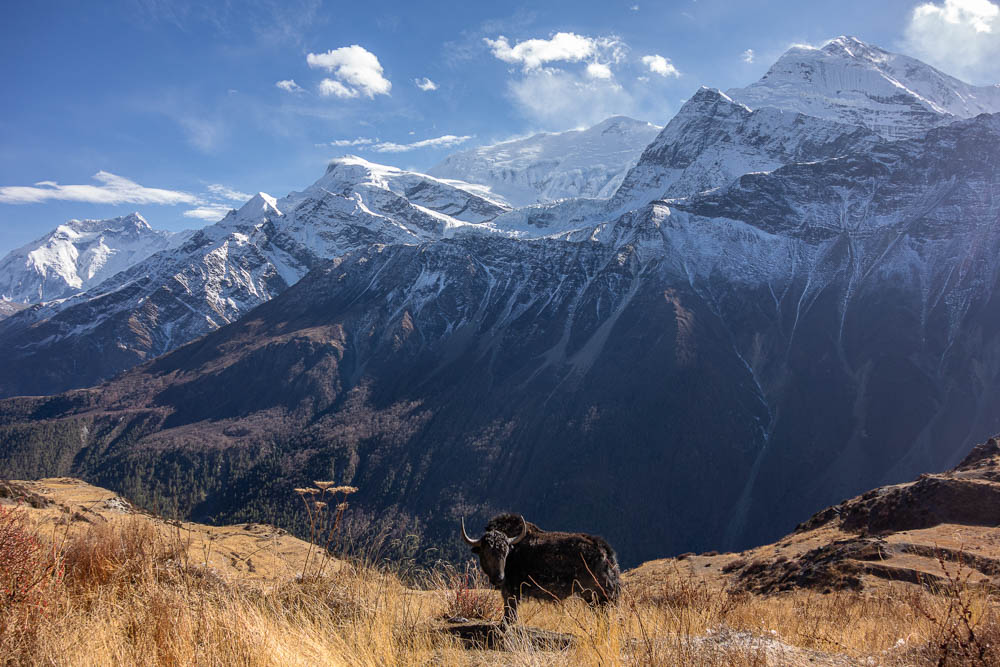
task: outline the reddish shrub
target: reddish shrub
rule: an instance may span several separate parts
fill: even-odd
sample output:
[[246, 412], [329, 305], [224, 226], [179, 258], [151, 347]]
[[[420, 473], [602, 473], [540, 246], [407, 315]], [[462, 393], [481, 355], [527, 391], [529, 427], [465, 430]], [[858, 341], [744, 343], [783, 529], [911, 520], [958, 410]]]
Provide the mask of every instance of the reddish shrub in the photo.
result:
[[31, 531], [22, 513], [14, 507], [10, 509], [0, 506], [0, 646], [21, 640], [33, 633], [50, 604], [50, 587], [59, 580], [61, 575], [57, 560], [50, 549], [46, 548]]
[[450, 601], [449, 607], [446, 613], [450, 617], [460, 617], [472, 620], [496, 621], [502, 616], [503, 609], [501, 599], [483, 578], [478, 570], [474, 570], [472, 575], [467, 569], [464, 575], [454, 574], [451, 579], [451, 587], [454, 592], [454, 596]]

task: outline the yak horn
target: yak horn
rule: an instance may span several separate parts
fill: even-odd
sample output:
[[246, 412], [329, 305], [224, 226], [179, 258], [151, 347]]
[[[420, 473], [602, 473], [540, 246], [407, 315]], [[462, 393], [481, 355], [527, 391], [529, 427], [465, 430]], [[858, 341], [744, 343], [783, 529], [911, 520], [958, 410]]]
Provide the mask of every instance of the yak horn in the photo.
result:
[[508, 538], [508, 542], [510, 546], [514, 546], [520, 542], [526, 537], [528, 530], [526, 522], [521, 515], [522, 527], [522, 532], [518, 537], [514, 538]]
[[467, 534], [464, 524], [464, 516], [461, 522], [461, 527], [462, 537], [465, 542], [472, 547], [477, 547], [481, 545], [482, 539], [476, 540], [471, 539]]

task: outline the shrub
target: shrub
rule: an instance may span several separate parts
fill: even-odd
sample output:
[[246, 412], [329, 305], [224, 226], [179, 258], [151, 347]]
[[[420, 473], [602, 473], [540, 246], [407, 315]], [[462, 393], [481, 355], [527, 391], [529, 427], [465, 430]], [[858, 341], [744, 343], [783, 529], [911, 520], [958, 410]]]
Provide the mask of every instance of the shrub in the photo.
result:
[[85, 533], [78, 535], [67, 544], [64, 551], [64, 559], [67, 583], [78, 588], [91, 588], [117, 581], [121, 583], [133, 583], [155, 577], [157, 568], [163, 564], [179, 557], [182, 546], [163, 539], [149, 521], [136, 517], [132, 517], [119, 523], [100, 523], [90, 526]]
[[0, 506], [0, 655], [15, 656], [27, 650], [43, 618], [51, 606], [52, 588], [62, 576], [59, 563], [50, 549], [46, 549], [33, 533], [19, 510]]
[[452, 573], [450, 585], [451, 594], [446, 614], [450, 618], [465, 618], [471, 620], [498, 621], [502, 616], [503, 608], [501, 598], [491, 588], [478, 568], [470, 572], [468, 566], [463, 574]]

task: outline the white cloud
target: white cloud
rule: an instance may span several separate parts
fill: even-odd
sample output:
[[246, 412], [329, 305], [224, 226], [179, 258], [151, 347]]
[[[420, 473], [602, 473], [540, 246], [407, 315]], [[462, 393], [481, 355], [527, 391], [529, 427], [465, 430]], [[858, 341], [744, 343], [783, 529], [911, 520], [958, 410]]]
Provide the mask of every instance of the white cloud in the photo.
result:
[[746, 49], [741, 55], [742, 61], [749, 64], [754, 62], [755, 52], [751, 49]]
[[211, 195], [218, 199], [243, 202], [251, 198], [251, 194], [241, 192], [221, 184], [210, 184], [206, 186]]
[[639, 11], [640, 7], [638, 4], [635, 4], [630, 7], [630, 10], [635, 12]]
[[414, 80], [417, 87], [421, 90], [426, 92], [433, 91], [438, 89], [438, 85], [433, 81], [426, 77], [418, 78]]
[[547, 39], [531, 39], [520, 42], [512, 47], [506, 37], [500, 35], [496, 40], [484, 39], [495, 57], [505, 62], [522, 65], [525, 71], [537, 70], [547, 63], [560, 62], [581, 62], [601, 55], [610, 58], [612, 62], [619, 62], [624, 56], [624, 45], [618, 38], [612, 37], [593, 38], [572, 33], [560, 32]]
[[318, 86], [319, 93], [323, 96], [335, 96], [342, 99], [348, 99], [358, 97], [359, 94], [357, 90], [345, 86], [338, 81], [331, 79], [323, 79]]
[[376, 142], [378, 140], [360, 137], [355, 139], [336, 140], [329, 142], [328, 146], [339, 147], [350, 147], [355, 146], [370, 145]]
[[331, 73], [337, 80], [325, 79], [320, 83], [320, 93], [326, 95], [333, 95], [343, 98], [351, 98], [363, 94], [372, 99], [376, 95], [388, 95], [391, 88], [391, 82], [383, 76], [383, 69], [377, 57], [359, 45], [350, 45], [319, 54], [307, 53], [307, 63], [310, 67], [324, 69]]
[[292, 79], [288, 80], [282, 80], [275, 83], [275, 86], [282, 90], [292, 93], [301, 93], [306, 91]]
[[182, 215], [189, 218], [195, 218], [213, 222], [218, 220], [225, 216], [232, 208], [221, 204], [206, 204], [195, 208], [184, 211]]
[[171, 205], [182, 204], [199, 204], [199, 198], [187, 192], [145, 187], [125, 178], [101, 170], [92, 177], [103, 185], [61, 185], [53, 181], [41, 181], [32, 186], [12, 186], [0, 187], [0, 203], [15, 204], [37, 203], [50, 200], [54, 200], [116, 205], [126, 203]]
[[665, 77], [670, 76], [679, 77], [680, 73], [669, 59], [657, 54], [652, 55], [646, 55], [641, 58], [641, 62], [648, 67], [651, 72]]
[[378, 152], [389, 153], [405, 152], [425, 148], [446, 148], [459, 145], [469, 140], [472, 136], [444, 135], [440, 137], [418, 141], [407, 144], [401, 144], [390, 142], [382, 142], [374, 145], [372, 149]]
[[988, 0], [945, 0], [941, 3], [927, 2], [914, 7], [904, 31], [904, 44], [908, 52], [950, 73], [979, 83], [994, 82], [1000, 75], [1000, 6]]
[[594, 62], [589, 64], [586, 69], [588, 76], [595, 79], [612, 79], [612, 72], [609, 66], [601, 63]]
[[575, 73], [553, 68], [542, 68], [509, 83], [509, 93], [524, 114], [543, 126], [561, 130], [571, 127], [591, 125], [613, 115], [635, 113], [636, 105], [632, 95], [613, 79], [603, 79], [580, 76]]

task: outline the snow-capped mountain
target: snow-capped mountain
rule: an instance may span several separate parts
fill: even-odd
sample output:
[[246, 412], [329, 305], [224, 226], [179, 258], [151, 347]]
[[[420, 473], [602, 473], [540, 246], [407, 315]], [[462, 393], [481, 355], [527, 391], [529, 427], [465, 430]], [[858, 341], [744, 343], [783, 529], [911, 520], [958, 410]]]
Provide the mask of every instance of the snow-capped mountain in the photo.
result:
[[[457, 511], [484, 518], [499, 508], [515, 506], [543, 525], [585, 525], [616, 543], [626, 564], [672, 552], [764, 542], [789, 530], [802, 514], [858, 492], [956, 462], [962, 449], [1000, 430], [1000, 161], [1000, 114], [959, 115], [882, 94], [886, 64], [875, 79], [854, 78], [860, 97], [817, 76], [799, 81], [803, 98], [818, 100], [813, 116], [786, 90], [770, 104], [750, 104], [711, 89], [701, 89], [651, 144], [612, 200], [574, 199], [511, 210], [489, 196], [494, 191], [347, 158], [333, 163], [314, 186], [277, 200], [262, 194], [209, 229], [64, 303], [36, 307], [0, 322], [0, 392], [41, 393], [95, 381], [165, 350], [170, 352], [97, 388], [49, 398], [16, 398], [0, 404], [0, 472], [32, 477], [81, 473], [152, 496], [180, 488], [195, 470], [199, 485], [183, 505], [190, 514], [234, 515], [247, 506], [279, 511], [293, 487], [318, 470], [336, 470], [367, 506], [438, 537], [453, 536]], [[817, 73], [816, 58], [850, 60], [863, 50], [841, 40], [822, 55], [797, 48], [782, 58]], [[894, 59], [898, 83], [928, 99], [923, 66]], [[900, 130], [907, 113], [924, 125], [919, 133]]]
[[186, 235], [153, 229], [139, 213], [133, 213], [126, 216], [103, 220], [70, 220], [34, 242], [12, 251], [0, 261], [0, 298], [21, 303], [34, 303], [67, 297], [93, 288], [104, 280], [162, 250], [182, 241]]
[[485, 185], [494, 194], [516, 207], [576, 197], [591, 198], [606, 198], [612, 195], [642, 151], [661, 128], [653, 124], [618, 115], [587, 129], [543, 134], [462, 151], [449, 156], [428, 172], [431, 176]]
[[744, 88], [734, 88], [727, 91], [727, 95], [751, 108], [774, 107], [843, 123], [864, 126], [889, 139], [918, 136], [931, 128], [984, 113], [1000, 112], [1000, 85], [976, 86], [965, 83], [913, 58], [889, 52], [853, 37], [841, 36], [818, 48], [797, 45], [783, 55], [758, 82]]
[[[1000, 430], [1000, 332], [996, 317], [1000, 288], [1000, 201], [991, 195], [1000, 188], [1000, 115], [985, 115], [857, 152], [743, 175], [726, 186], [688, 198], [653, 202], [578, 234], [522, 238], [474, 229], [422, 243], [372, 243], [326, 263], [245, 317], [96, 389], [48, 399], [15, 399], [0, 403], [0, 446], [21, 476], [51, 474], [113, 475], [108, 470], [129, 470], [131, 489], [167, 491], [195, 470], [204, 483], [188, 502], [191, 513], [237, 514], [243, 506], [281, 508], [290, 488], [317, 470], [338, 470], [373, 511], [393, 509], [405, 521], [421, 520], [433, 536], [453, 535], [455, 508], [481, 518], [510, 505], [548, 525], [587, 525], [609, 537], [629, 565], [655, 555], [724, 545], [735, 550], [785, 533], [806, 512], [859, 491], [952, 463], [968, 445]], [[29, 448], [51, 442], [56, 433], [65, 448], [42, 469]], [[149, 464], [150, 451], [173, 462], [168, 469]]]
[[771, 170], [788, 163], [820, 160], [872, 148], [883, 140], [867, 128], [814, 117], [793, 111], [770, 107], [753, 110], [717, 90], [703, 87], [687, 101], [675, 116], [643, 152], [636, 165], [629, 172], [611, 202], [612, 211], [640, 206], [654, 199], [683, 197], [726, 185], [742, 174]]
[[[415, 244], [446, 237], [463, 228], [478, 225], [508, 210], [505, 205], [474, 193], [482, 189], [464, 183], [462, 188], [434, 178], [349, 157], [332, 162], [323, 177], [306, 189], [277, 200], [262, 192], [215, 224], [193, 233], [180, 245], [148, 257], [71, 299], [41, 305], [2, 321], [0, 337], [12, 343], [3, 353], [5, 370], [0, 379], [0, 393], [44, 393], [92, 383], [180, 345], [235, 320], [287, 288], [321, 262], [370, 245]], [[51, 371], [26, 372], [41, 354], [52, 364]]]

